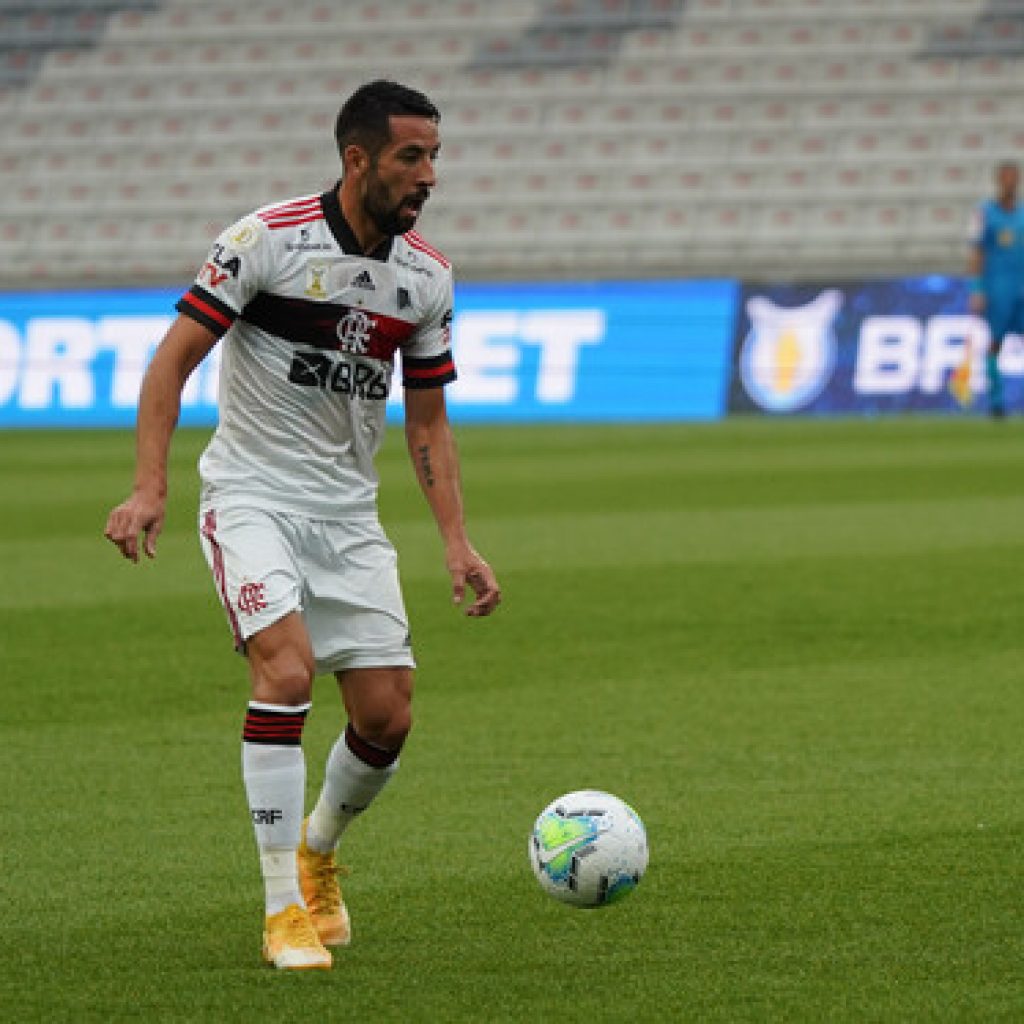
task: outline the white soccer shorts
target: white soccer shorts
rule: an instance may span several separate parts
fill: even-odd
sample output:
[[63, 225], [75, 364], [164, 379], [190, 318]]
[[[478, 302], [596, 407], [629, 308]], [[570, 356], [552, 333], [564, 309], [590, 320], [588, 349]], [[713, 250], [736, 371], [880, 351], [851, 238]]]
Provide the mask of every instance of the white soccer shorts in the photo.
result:
[[313, 520], [285, 513], [249, 507], [224, 509], [202, 508], [199, 519], [200, 540], [238, 649], [243, 652], [248, 638], [295, 610], [301, 614], [310, 637], [318, 672], [331, 672], [353, 668], [404, 666], [414, 667], [407, 616], [398, 578], [396, 553], [376, 519], [336, 521]]

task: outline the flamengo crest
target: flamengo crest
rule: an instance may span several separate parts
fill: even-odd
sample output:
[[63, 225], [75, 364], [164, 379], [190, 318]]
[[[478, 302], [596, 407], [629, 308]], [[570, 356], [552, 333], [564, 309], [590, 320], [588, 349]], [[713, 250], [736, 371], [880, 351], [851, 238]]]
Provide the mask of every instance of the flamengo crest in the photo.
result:
[[366, 354], [372, 331], [376, 325], [376, 321], [367, 314], [361, 311], [352, 309], [337, 323], [336, 332], [341, 344], [341, 350], [354, 354], [361, 355]]

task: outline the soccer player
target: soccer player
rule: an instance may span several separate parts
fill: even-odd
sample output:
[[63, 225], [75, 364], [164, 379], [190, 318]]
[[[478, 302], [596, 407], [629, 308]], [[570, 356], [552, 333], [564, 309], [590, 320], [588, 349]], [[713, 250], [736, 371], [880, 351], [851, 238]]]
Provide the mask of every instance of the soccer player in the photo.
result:
[[968, 272], [972, 279], [971, 310], [986, 317], [990, 333], [990, 343], [986, 356], [989, 409], [993, 417], [1001, 418], [1005, 413], [1001, 375], [998, 366], [998, 357], [1006, 335], [1013, 333], [1024, 333], [1024, 211], [1017, 201], [1020, 173], [1018, 163], [1004, 160], [996, 168], [996, 197], [980, 205], [973, 218]]
[[[435, 182], [439, 113], [425, 95], [389, 81], [374, 81], [358, 89], [341, 108], [335, 130], [344, 176], [330, 190], [266, 206], [224, 230], [177, 308], [180, 312], [158, 348], [142, 384], [137, 421], [137, 467], [132, 494], [110, 513], [105, 534], [131, 562], [154, 554], [165, 516], [168, 451], [187, 377], [222, 338], [219, 424], [200, 461], [202, 490], [198, 530], [237, 648], [247, 657], [252, 692], [243, 729], [242, 768], [265, 888], [264, 959], [282, 969], [330, 967], [329, 947], [350, 942], [350, 922], [336, 878], [335, 847], [354, 817], [366, 809], [395, 772], [409, 728], [414, 662], [393, 549], [377, 521], [375, 455], [381, 441], [395, 353], [401, 352], [406, 437], [415, 472], [440, 532], [454, 598], [473, 617], [488, 616], [501, 600], [495, 573], [469, 542], [464, 524], [458, 463], [442, 387], [456, 377], [450, 347], [452, 277], [449, 262], [412, 230]], [[323, 787], [308, 819], [304, 821], [305, 764], [301, 738], [315, 672], [335, 674], [349, 722], [328, 756]]]

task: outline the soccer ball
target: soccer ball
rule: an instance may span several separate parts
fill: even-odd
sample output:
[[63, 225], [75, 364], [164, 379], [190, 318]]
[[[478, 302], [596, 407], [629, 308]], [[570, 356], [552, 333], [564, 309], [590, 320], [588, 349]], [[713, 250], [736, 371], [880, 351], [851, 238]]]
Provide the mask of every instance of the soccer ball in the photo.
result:
[[645, 827], [636, 812], [620, 799], [608, 793], [594, 790], [582, 790], [563, 795], [546, 807], [536, 820], [529, 841], [530, 862], [538, 882], [548, 894], [563, 902], [582, 908], [599, 907], [620, 899], [636, 888], [648, 865], [648, 848]]

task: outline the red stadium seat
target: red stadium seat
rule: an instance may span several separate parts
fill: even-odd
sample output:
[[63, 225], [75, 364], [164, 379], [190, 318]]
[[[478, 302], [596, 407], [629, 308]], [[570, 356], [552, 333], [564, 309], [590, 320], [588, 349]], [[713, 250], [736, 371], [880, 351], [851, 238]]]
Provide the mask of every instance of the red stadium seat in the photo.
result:
[[931, 201], [921, 204], [913, 223], [914, 235], [943, 239], [955, 242], [962, 246], [968, 230], [968, 212], [962, 205]]
[[36, 225], [28, 221], [20, 221], [5, 217], [0, 222], [0, 251], [5, 261], [12, 261], [19, 257], [28, 250], [30, 243], [34, 242], [36, 231]]
[[751, 233], [753, 237], [763, 242], [782, 243], [791, 245], [804, 239], [806, 228], [806, 205], [798, 203], [778, 203], [761, 206], [752, 218]]

